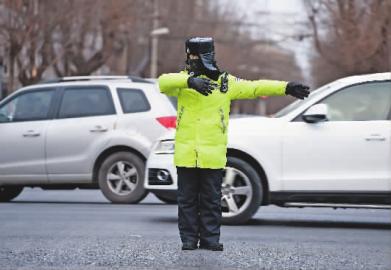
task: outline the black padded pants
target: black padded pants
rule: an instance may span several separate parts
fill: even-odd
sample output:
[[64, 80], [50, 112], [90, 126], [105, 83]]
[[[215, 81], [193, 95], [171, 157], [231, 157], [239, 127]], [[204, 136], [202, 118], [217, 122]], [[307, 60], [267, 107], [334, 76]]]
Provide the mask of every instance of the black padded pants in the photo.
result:
[[195, 243], [199, 241], [204, 245], [212, 245], [218, 243], [220, 238], [221, 214], [221, 188], [223, 173], [223, 169], [211, 169], [195, 168], [177, 167], [178, 183], [178, 226], [182, 243], [188, 242]]

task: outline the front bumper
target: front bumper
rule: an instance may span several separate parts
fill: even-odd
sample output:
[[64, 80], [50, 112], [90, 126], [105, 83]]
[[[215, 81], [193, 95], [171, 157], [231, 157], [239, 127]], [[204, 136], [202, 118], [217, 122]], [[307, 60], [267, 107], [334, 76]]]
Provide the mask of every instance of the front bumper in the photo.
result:
[[174, 154], [159, 154], [151, 153], [147, 161], [145, 175], [144, 187], [149, 190], [177, 190], [177, 175], [176, 168], [174, 164]]

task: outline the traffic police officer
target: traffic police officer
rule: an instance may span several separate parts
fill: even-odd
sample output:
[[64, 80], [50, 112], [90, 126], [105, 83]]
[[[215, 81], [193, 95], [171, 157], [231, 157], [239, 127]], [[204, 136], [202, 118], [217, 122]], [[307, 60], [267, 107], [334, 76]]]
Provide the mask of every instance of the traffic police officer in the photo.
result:
[[197, 248], [219, 251], [223, 251], [223, 245], [219, 243], [221, 218], [221, 188], [224, 168], [226, 163], [228, 121], [231, 100], [240, 99], [252, 99], [262, 96], [280, 96], [288, 94], [303, 99], [309, 95], [308, 87], [299, 83], [270, 80], [242, 80], [220, 70], [216, 64], [214, 54], [214, 43], [211, 37], [195, 37], [187, 40], [185, 47], [187, 56], [186, 65], [186, 70], [176, 73], [162, 74], [158, 80], [161, 92], [178, 98], [177, 126], [176, 128], [174, 161], [177, 168], [178, 182], [178, 225], [182, 242], [182, 250], [193, 250]]

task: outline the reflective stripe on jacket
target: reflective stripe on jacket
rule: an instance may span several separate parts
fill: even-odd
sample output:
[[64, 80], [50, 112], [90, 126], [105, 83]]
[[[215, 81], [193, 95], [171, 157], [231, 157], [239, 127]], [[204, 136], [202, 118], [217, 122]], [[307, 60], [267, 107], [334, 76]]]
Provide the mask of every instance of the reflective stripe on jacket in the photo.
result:
[[174, 73], [162, 74], [158, 79], [160, 91], [166, 95], [178, 97], [177, 124], [175, 139], [175, 148], [174, 161], [176, 166], [189, 167], [209, 168], [213, 169], [224, 168], [226, 164], [227, 139], [230, 105], [231, 100], [240, 99], [252, 99], [261, 96], [280, 96], [285, 95], [285, 90], [287, 82], [283, 81], [267, 80], [257, 80], [253, 81], [240, 79], [228, 74], [228, 90], [225, 94], [220, 91], [221, 82], [223, 75], [220, 76], [217, 82], [220, 86], [207, 96], [201, 94], [187, 86], [187, 80], [189, 76], [185, 71], [178, 73]]

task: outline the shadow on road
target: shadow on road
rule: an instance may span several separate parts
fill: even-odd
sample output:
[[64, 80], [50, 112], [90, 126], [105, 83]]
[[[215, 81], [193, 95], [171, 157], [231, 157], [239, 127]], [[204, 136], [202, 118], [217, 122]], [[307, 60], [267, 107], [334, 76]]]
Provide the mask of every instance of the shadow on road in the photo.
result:
[[[335, 221], [303, 220], [289, 220], [267, 219], [252, 219], [246, 223], [239, 225], [225, 225], [228, 226], [270, 226], [293, 227], [300, 227], [323, 228], [337, 228], [360, 229], [372, 229], [387, 230], [391, 230], [391, 223], [362, 222], [358, 221], [357, 222], [347, 221]], [[151, 221], [152, 222], [173, 223], [177, 223], [177, 218], [167, 217], [159, 217], [153, 218], [152, 216]]]
[[300, 227], [308, 227], [315, 228], [313, 227], [324, 228], [333, 228], [364, 229], [374, 229], [391, 230], [391, 223], [372, 222], [352, 221], [333, 221], [321, 220], [323, 221], [317, 220], [289, 220], [267, 219], [252, 219], [242, 226], [277, 226]]
[[47, 201], [41, 200], [43, 201], [39, 201], [17, 200], [19, 201], [3, 202], [0, 204], [78, 204], [87, 205], [91, 204], [96, 205], [112, 205], [119, 206], [117, 205], [129, 206], [129, 207], [137, 205], [167, 205], [163, 203], [147, 202], [143, 202], [135, 204], [118, 204], [112, 203], [108, 201], [107, 202], [103, 201], [90, 202], [82, 201], [52, 201], [54, 200]]

